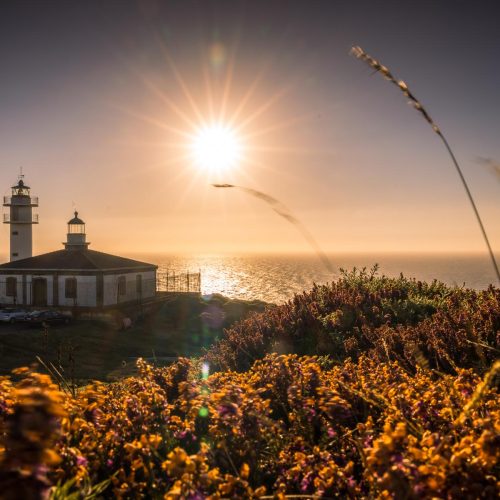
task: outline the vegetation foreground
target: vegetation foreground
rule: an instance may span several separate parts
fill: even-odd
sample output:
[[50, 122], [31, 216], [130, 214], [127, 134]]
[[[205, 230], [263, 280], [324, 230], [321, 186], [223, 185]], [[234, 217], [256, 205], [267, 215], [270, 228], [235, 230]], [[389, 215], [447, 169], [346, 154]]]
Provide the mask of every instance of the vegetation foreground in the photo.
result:
[[500, 364], [496, 359], [500, 332], [500, 290], [493, 287], [481, 292], [407, 280], [375, 277], [375, 273], [351, 272], [330, 285], [317, 287], [285, 304], [254, 315], [227, 330], [224, 338], [211, 348], [204, 359], [183, 359], [164, 369], [138, 362], [139, 374], [111, 384], [95, 383], [75, 390], [25, 367], [0, 380], [1, 488], [3, 498], [165, 498], [170, 499], [324, 497], [377, 498], [495, 498], [499, 495], [500, 405], [497, 392]]

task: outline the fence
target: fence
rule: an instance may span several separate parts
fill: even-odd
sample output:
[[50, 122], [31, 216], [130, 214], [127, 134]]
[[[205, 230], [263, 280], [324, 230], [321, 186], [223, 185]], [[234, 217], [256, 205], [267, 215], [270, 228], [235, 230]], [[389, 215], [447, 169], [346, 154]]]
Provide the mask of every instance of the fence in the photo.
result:
[[191, 273], [189, 272], [179, 273], [169, 270], [157, 272], [157, 291], [178, 292], [186, 292], [201, 293], [201, 273]]

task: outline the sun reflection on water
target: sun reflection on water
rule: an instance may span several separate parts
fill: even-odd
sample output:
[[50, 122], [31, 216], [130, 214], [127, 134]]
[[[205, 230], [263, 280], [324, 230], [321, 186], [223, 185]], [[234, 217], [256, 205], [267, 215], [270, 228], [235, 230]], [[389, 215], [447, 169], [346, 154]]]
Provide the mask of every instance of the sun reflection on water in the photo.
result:
[[461, 285], [465, 282], [466, 286], [479, 289], [486, 288], [493, 279], [485, 256], [425, 256], [399, 255], [370, 255], [333, 255], [331, 259], [336, 270], [333, 274], [328, 273], [315, 256], [250, 255], [246, 256], [216, 255], [173, 256], [169, 255], [150, 256], [146, 259], [159, 265], [159, 274], [169, 269], [181, 272], [201, 272], [201, 289], [203, 295], [218, 293], [231, 298], [250, 300], [262, 300], [275, 303], [282, 303], [305, 290], [310, 290], [314, 283], [323, 284], [338, 278], [340, 274], [339, 267], [350, 269], [354, 266], [371, 268], [376, 262], [380, 264], [380, 274], [399, 277], [400, 271], [409, 277], [430, 281], [435, 278], [451, 285]]
[[340, 274], [339, 268], [370, 267], [376, 263], [380, 263], [380, 274], [397, 277], [402, 271], [406, 276], [431, 281], [435, 278], [448, 284], [461, 286], [465, 282], [466, 286], [473, 288], [486, 288], [493, 280], [486, 256], [443, 256], [387, 255], [378, 256], [368, 255], [333, 255], [331, 259], [336, 270], [333, 274], [329, 273], [314, 255], [294, 256], [268, 255], [237, 256], [223, 255], [198, 255], [182, 257], [168, 256], [154, 256], [154, 260], [159, 266], [159, 271], [170, 269], [195, 272], [201, 271], [201, 290], [204, 295], [219, 293], [228, 297], [249, 300], [263, 300], [269, 302], [282, 303], [305, 290], [310, 290], [314, 283], [323, 284], [338, 278]]

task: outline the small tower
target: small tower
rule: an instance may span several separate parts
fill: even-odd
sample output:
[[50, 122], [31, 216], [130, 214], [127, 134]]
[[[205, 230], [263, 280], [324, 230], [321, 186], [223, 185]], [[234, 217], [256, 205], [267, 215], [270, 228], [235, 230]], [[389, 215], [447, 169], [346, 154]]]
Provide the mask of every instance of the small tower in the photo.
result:
[[4, 223], [10, 225], [10, 261], [14, 261], [32, 257], [33, 250], [32, 240], [32, 228], [33, 224], [38, 224], [38, 214], [33, 214], [33, 208], [38, 206], [38, 198], [30, 196], [30, 187], [24, 184], [23, 175], [20, 175], [17, 185], [12, 186], [11, 196], [5, 196], [3, 201], [3, 207], [9, 207], [9, 213], [4, 214]]
[[85, 225], [84, 221], [79, 218], [77, 210], [74, 213], [74, 218], [68, 221], [68, 227], [67, 240], [64, 244], [66, 250], [86, 250], [89, 244], [86, 240]]

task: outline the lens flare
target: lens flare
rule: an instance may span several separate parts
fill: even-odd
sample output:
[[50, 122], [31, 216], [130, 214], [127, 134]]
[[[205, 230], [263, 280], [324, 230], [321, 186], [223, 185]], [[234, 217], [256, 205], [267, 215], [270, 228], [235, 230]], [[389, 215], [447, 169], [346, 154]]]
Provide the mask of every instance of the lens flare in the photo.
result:
[[210, 371], [208, 362], [203, 362], [202, 365], [202, 379], [206, 380], [207, 379], [209, 375], [209, 371]]
[[216, 70], [221, 69], [224, 65], [226, 61], [227, 57], [227, 52], [225, 46], [219, 42], [215, 42], [210, 46], [209, 51], [209, 60], [212, 68]]

